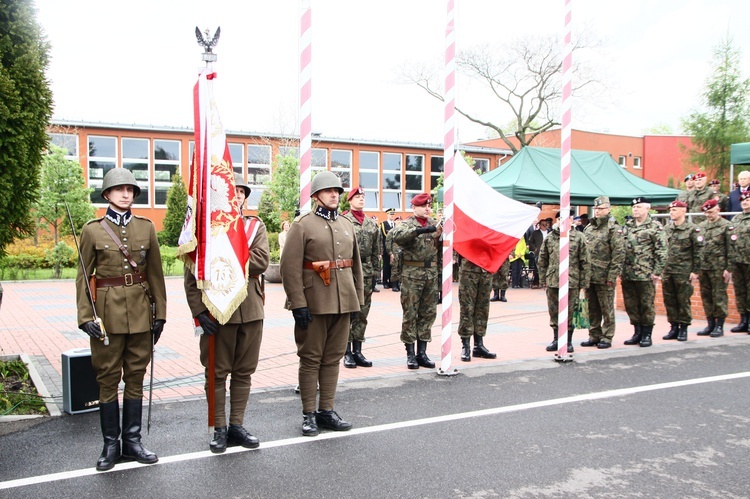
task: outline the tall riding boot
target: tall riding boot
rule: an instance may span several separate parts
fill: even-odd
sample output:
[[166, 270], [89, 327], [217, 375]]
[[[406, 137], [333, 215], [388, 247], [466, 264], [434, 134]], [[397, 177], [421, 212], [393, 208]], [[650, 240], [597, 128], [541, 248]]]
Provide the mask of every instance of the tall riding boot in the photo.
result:
[[639, 343], [640, 347], [648, 347], [652, 346], [652, 338], [651, 338], [654, 325], [641, 325], [641, 329], [642, 333], [641, 339]]
[[741, 317], [740, 323], [736, 326], [729, 330], [734, 333], [737, 332], [749, 332], [748, 321], [750, 314], [743, 313], [739, 316]]
[[489, 352], [487, 348], [483, 344], [483, 337], [476, 334], [474, 334], [474, 343], [473, 356], [482, 358], [493, 359], [497, 357], [496, 353]]
[[123, 420], [122, 443], [122, 454], [123, 458], [133, 459], [142, 464], [152, 464], [158, 462], [158, 457], [153, 453], [143, 447], [141, 441], [142, 403], [142, 399], [123, 399]]
[[555, 351], [558, 349], [558, 327], [553, 327], [553, 341], [546, 347], [546, 351], [550, 352]]
[[499, 301], [503, 302], [507, 302], [506, 294], [506, 290], [504, 289], [502, 290], [500, 290], [500, 299]]
[[632, 337], [628, 340], [625, 340], [624, 343], [626, 345], [636, 345], [640, 343], [642, 335], [642, 326], [640, 325], [633, 325], [634, 329], [634, 333]]
[[711, 334], [715, 328], [716, 326], [716, 319], [712, 317], [708, 317], [707, 320], [708, 324], [706, 328], [705, 328], [696, 334], [699, 336], [707, 336]]
[[102, 452], [97, 462], [96, 467], [96, 471], [106, 471], [112, 469], [121, 456], [120, 435], [120, 418], [119, 405], [117, 400], [112, 402], [100, 403], [99, 407], [100, 411], [100, 421], [104, 444]]
[[461, 361], [467, 362], [471, 362], [470, 340], [470, 336], [461, 338], [462, 343], [461, 356], [460, 355]]
[[714, 338], [724, 336], [723, 327], [725, 320], [725, 318], [716, 318], [716, 325], [714, 330], [710, 333], [710, 337]]
[[500, 289], [496, 289], [494, 290], [493, 291], [493, 295], [490, 299], [491, 302], [495, 302], [500, 301], [499, 290]]
[[413, 343], [409, 344], [405, 344], [407, 355], [407, 365], [408, 369], [418, 369], [419, 365], [415, 359], [415, 355], [414, 344]]
[[574, 332], [574, 328], [573, 327], [569, 327], [567, 338], [567, 353], [573, 353], [574, 351], [572, 340]]
[[678, 323], [672, 322], [670, 322], [671, 328], [667, 335], [663, 336], [663, 340], [673, 340], [678, 338], [679, 330]]
[[687, 329], [688, 325], [685, 323], [679, 323], [678, 326], [678, 334], [677, 341], [687, 341], [688, 333]]
[[415, 358], [416, 361], [419, 366], [429, 368], [435, 368], [435, 363], [429, 359], [426, 353], [427, 343], [426, 341], [418, 340], [417, 343], [417, 354]]
[[366, 367], [372, 367], [372, 362], [367, 359], [361, 352], [362, 342], [360, 341], [353, 340], [351, 344], [352, 346], [352, 351], [351, 355], [353, 359], [357, 366]]
[[358, 366], [357, 365], [352, 355], [352, 349], [351, 347], [352, 343], [347, 343], [347, 345], [344, 358], [344, 366], [347, 368], [355, 368]]

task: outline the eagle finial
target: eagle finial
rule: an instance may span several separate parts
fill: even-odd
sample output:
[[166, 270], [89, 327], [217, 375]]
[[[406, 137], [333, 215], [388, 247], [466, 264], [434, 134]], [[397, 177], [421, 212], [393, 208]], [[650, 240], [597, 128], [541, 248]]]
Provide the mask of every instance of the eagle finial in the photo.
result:
[[207, 53], [212, 53], [212, 48], [217, 45], [220, 35], [220, 28], [219, 26], [214, 34], [213, 38], [210, 37], [210, 32], [207, 28], [205, 31], [205, 38], [198, 27], [196, 25], [195, 32], [198, 44], [204, 47]]

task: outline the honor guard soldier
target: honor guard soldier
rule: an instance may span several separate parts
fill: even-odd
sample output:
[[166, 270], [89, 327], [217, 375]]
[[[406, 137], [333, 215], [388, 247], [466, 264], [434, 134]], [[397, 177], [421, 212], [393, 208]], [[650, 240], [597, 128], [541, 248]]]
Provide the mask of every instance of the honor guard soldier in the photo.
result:
[[649, 214], [651, 205], [645, 197], [637, 197], [632, 200], [632, 219], [626, 222], [623, 231], [625, 246], [625, 260], [622, 270], [622, 285], [624, 304], [634, 331], [633, 337], [623, 343], [627, 345], [640, 345], [640, 347], [648, 347], [652, 345], [652, 335], [655, 318], [655, 283], [659, 280], [664, 269], [667, 253], [666, 237], [662, 225], [652, 219]]
[[[705, 172], [698, 172], [693, 175], [695, 188], [689, 192], [687, 199], [689, 213], [700, 213], [705, 202], [713, 198], [714, 194], [713, 190], [707, 187], [707, 178]], [[702, 216], [697, 216], [692, 219], [692, 223], [698, 223], [700, 222], [705, 218]]]
[[354, 227], [356, 238], [362, 264], [363, 275], [365, 280], [364, 293], [364, 305], [360, 312], [352, 314], [350, 328], [349, 341], [344, 358], [344, 364], [346, 368], [371, 367], [372, 363], [362, 353], [362, 345], [365, 340], [365, 332], [372, 299], [373, 287], [366, 284], [370, 280], [374, 279], [379, 267], [379, 258], [383, 246], [380, 237], [380, 231], [375, 222], [364, 214], [363, 209], [365, 205], [365, 190], [361, 187], [356, 187], [349, 192], [348, 199], [350, 206], [350, 211], [344, 216], [351, 221]]
[[700, 232], [697, 226], [686, 219], [687, 203], [679, 199], [669, 204], [669, 214], [671, 221], [665, 228], [665, 233], [667, 241], [667, 256], [664, 270], [662, 274], [662, 286], [663, 300], [667, 313], [667, 317], [671, 327], [667, 335], [663, 336], [663, 340], [670, 340], [687, 341], [687, 329], [692, 320], [691, 307], [691, 299], [693, 292], [693, 281], [697, 280], [700, 263], [700, 249], [701, 245], [698, 239]]
[[[437, 315], [436, 300], [438, 293], [438, 273], [437, 260], [438, 242], [443, 227], [436, 225], [436, 220], [430, 217], [431, 211], [431, 196], [423, 192], [412, 199], [414, 215], [401, 223], [393, 232], [393, 240], [402, 249], [401, 302], [403, 312], [401, 340], [405, 345], [407, 354], [407, 368], [417, 370], [420, 366], [434, 369], [435, 365], [428, 357], [426, 351], [427, 344], [431, 341], [431, 329]], [[415, 356], [415, 341], [417, 348]]]
[[[158, 462], [158, 457], [143, 447], [141, 440], [143, 378], [152, 355], [153, 345], [158, 341], [166, 321], [166, 292], [159, 247], [154, 225], [149, 219], [131, 214], [131, 206], [141, 191], [133, 175], [128, 169], [116, 168], [109, 171], [103, 179], [101, 196], [109, 203], [105, 217], [87, 222], [81, 233], [79, 251], [83, 267], [79, 266], [76, 282], [78, 321], [79, 328], [90, 336], [91, 358], [100, 392], [100, 422], [105, 445], [96, 466], [97, 471], [110, 470], [120, 458], [151, 464]], [[122, 379], [124, 386], [122, 416], [122, 443], [118, 397], [118, 385]], [[87, 292], [86, 277], [90, 277], [91, 297]], [[96, 317], [101, 319], [104, 328], [96, 321]]]
[[[459, 293], [460, 317], [458, 333], [462, 341], [461, 360], [465, 362], [471, 361], [471, 356], [492, 359], [496, 358], [496, 354], [489, 351], [483, 344], [483, 339], [486, 334], [489, 312], [489, 293], [491, 288], [492, 274], [462, 256], [459, 271]], [[473, 353], [470, 349], [470, 342], [473, 335], [474, 341]]]
[[[339, 197], [343, 191], [340, 180], [333, 172], [325, 171], [314, 176], [311, 186], [311, 195], [316, 205], [313, 211], [295, 219], [289, 231], [280, 266], [283, 286], [295, 321], [294, 335], [299, 359], [299, 386], [303, 410], [302, 435], [317, 436], [320, 428], [341, 431], [351, 430], [352, 424], [340, 418], [334, 410], [334, 402], [341, 358], [345, 355], [350, 329], [350, 316], [360, 311], [364, 305], [364, 286], [370, 286], [370, 279], [365, 282], [353, 224], [338, 213]], [[316, 403], [318, 386], [320, 396]]]
[[732, 328], [730, 332], [749, 332], [750, 314], [750, 297], [749, 293], [750, 287], [750, 191], [744, 191], [739, 195], [742, 213], [734, 216], [731, 223], [735, 227], [733, 237], [735, 248], [735, 259], [732, 273], [737, 309], [741, 317], [740, 324]]
[[594, 217], [584, 230], [591, 266], [590, 285], [586, 294], [589, 304], [589, 317], [590, 323], [589, 338], [580, 345], [587, 347], [609, 348], [615, 333], [615, 311], [614, 296], [616, 281], [622, 269], [624, 258], [622, 231], [610, 217], [610, 199], [606, 196], [600, 196], [594, 200]]
[[[209, 446], [212, 453], [224, 453], [228, 445], [239, 445], [246, 448], [258, 448], [259, 440], [245, 429], [243, 425], [251, 387], [251, 377], [258, 365], [264, 317], [263, 291], [260, 276], [267, 269], [269, 262], [269, 248], [266, 227], [258, 217], [244, 217], [245, 232], [248, 239], [249, 259], [246, 274], [247, 296], [224, 325], [220, 324], [211, 316], [202, 300], [202, 293], [198, 288], [193, 272], [186, 266], [184, 276], [184, 287], [189, 308], [203, 330], [200, 340], [200, 360], [205, 369], [205, 377], [214, 376], [214, 434]], [[235, 174], [236, 197], [242, 213], [242, 208], [251, 191], [241, 175]], [[214, 372], [209, 374], [209, 338], [215, 335]], [[226, 379], [230, 377], [229, 397], [230, 413], [227, 427], [226, 402]], [[204, 389], [210, 389], [207, 381]]]

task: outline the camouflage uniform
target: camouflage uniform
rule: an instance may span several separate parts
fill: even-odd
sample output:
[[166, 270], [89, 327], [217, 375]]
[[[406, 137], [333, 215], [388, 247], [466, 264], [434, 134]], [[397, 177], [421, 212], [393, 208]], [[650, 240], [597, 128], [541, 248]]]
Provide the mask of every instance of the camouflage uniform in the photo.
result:
[[386, 239], [386, 247], [388, 248], [389, 258], [393, 255], [394, 259], [392, 263], [391, 261], [390, 281], [397, 291], [399, 287], [399, 281], [401, 280], [401, 276], [403, 257], [402, 251], [398, 244], [397, 245], [393, 239], [393, 230], [388, 232]]
[[702, 244], [699, 280], [704, 311], [709, 323], [710, 331], [706, 328], [698, 335], [708, 335], [718, 328], [717, 321], [723, 329], [723, 322], [727, 315], [728, 305], [727, 284], [724, 280], [723, 271], [730, 270], [734, 260], [732, 254], [733, 248], [734, 226], [724, 218], [720, 218], [713, 222], [705, 220], [698, 225], [701, 231], [699, 238]]
[[486, 334], [487, 325], [489, 314], [489, 293], [491, 286], [492, 274], [465, 258], [461, 258], [459, 274], [459, 290], [460, 318], [458, 333], [462, 340], [462, 348], [461, 361], [470, 361], [469, 346], [472, 335], [475, 341], [475, 346], [473, 354], [476, 357], [495, 358], [496, 354], [490, 353], [483, 345], [483, 339]]
[[499, 270], [492, 275], [491, 286], [493, 291], [498, 290], [507, 290], [509, 286], [508, 282], [508, 278], [510, 269], [510, 261], [509, 256], [503, 263]]
[[590, 322], [589, 343], [611, 343], [615, 333], [615, 309], [614, 300], [615, 286], [607, 286], [607, 282], [616, 283], [617, 278], [621, 271], [624, 259], [624, 242], [621, 231], [613, 220], [608, 216], [592, 218], [584, 230], [591, 266], [590, 285], [586, 293], [589, 304], [589, 318]]
[[[701, 213], [703, 204], [710, 199], [713, 199], [714, 195], [713, 190], [708, 187], [701, 190], [695, 189], [689, 192], [688, 196], [686, 201], [688, 205], [688, 213]], [[693, 216], [691, 221], [696, 224], [706, 219], [703, 215], [698, 216]]]
[[667, 242], [667, 254], [665, 266], [662, 275], [662, 288], [664, 304], [667, 311], [667, 316], [669, 324], [679, 324], [690, 325], [692, 321], [691, 306], [691, 300], [693, 292], [693, 286], [690, 280], [690, 273], [699, 273], [700, 257], [700, 243], [698, 239], [701, 230], [694, 224], [686, 220], [680, 226], [670, 222], [664, 229]]
[[748, 322], [750, 322], [750, 299], [747, 292], [750, 288], [750, 213], [742, 213], [734, 216], [731, 223], [735, 227], [733, 236], [735, 244], [734, 259], [734, 263], [732, 269], [732, 278], [734, 286], [736, 304], [738, 312], [741, 316], [741, 322], [739, 326], [732, 328], [731, 332], [748, 332]]
[[373, 286], [368, 284], [377, 273], [379, 269], [379, 259], [382, 246], [379, 228], [371, 218], [365, 216], [361, 224], [353, 214], [347, 213], [344, 217], [350, 220], [354, 226], [355, 235], [359, 249], [364, 281], [364, 293], [365, 304], [357, 315], [353, 313], [350, 328], [349, 341], [363, 342], [365, 338], [365, 331], [372, 300]]

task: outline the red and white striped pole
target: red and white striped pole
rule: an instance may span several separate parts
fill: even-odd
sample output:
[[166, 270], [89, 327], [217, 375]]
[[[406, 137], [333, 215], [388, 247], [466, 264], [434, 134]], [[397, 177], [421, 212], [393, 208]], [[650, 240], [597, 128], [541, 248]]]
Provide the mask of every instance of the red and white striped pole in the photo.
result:
[[300, 72], [299, 76], [300, 92], [299, 117], [300, 121], [300, 197], [299, 204], [301, 213], [309, 212], [311, 208], [311, 163], [312, 147], [311, 96], [312, 92], [311, 77], [311, 13], [310, 0], [301, 0], [300, 37], [299, 43], [300, 57]]
[[569, 287], [569, 261], [570, 197], [571, 143], [572, 51], [571, 26], [572, 0], [564, 0], [564, 33], [562, 87], [561, 151], [560, 238], [559, 297], [558, 332], [558, 349], [555, 357], [559, 359], [570, 358], [567, 353], [567, 335], [569, 319], [568, 301]]
[[450, 372], [451, 362], [452, 317], [453, 247], [453, 178], [455, 147], [455, 42], [454, 19], [454, 0], [447, 0], [447, 20], [445, 38], [445, 50], [444, 71], [445, 75], [444, 94], [444, 167], [443, 254], [442, 285], [442, 323], [441, 346], [441, 363], [438, 373], [448, 375], [456, 372]]

